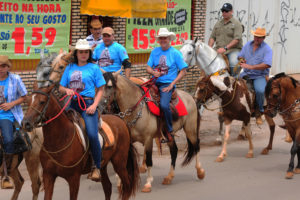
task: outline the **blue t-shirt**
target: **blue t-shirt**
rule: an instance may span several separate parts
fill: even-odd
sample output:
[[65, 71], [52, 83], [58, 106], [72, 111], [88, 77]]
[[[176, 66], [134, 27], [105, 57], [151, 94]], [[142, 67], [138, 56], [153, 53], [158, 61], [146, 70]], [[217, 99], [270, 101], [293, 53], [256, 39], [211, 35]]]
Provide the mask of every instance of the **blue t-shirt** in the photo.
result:
[[180, 51], [179, 51], [173, 47], [170, 47], [167, 51], [163, 51], [161, 47], [156, 47], [158, 48], [153, 49], [150, 55], [147, 65], [153, 68], [154, 69], [159, 68], [162, 74], [157, 80], [156, 83], [171, 83], [177, 76], [179, 71], [183, 69], [183, 68], [187, 68], [188, 66], [184, 61], [183, 57]]
[[122, 63], [124, 60], [129, 58], [125, 48], [120, 44], [116, 42], [113, 42], [110, 46], [106, 47], [104, 43], [99, 44], [94, 50], [92, 57], [103, 70], [107, 72], [115, 72], [121, 69]]
[[[266, 43], [264, 41], [253, 53], [253, 41], [250, 41], [246, 43], [246, 44], [242, 49], [239, 54], [238, 57], [242, 57], [246, 59], [246, 63], [250, 65], [255, 65], [263, 63], [269, 65], [271, 68], [272, 64], [272, 50], [270, 46]], [[245, 69], [245, 67], [243, 72], [240, 76], [242, 77], [246, 75], [251, 79], [255, 79], [257, 78], [264, 77], [269, 74], [270, 68], [264, 69], [265, 70]]]
[[67, 87], [76, 91], [81, 95], [83, 96], [95, 98], [95, 88], [98, 88], [106, 84], [103, 75], [101, 71], [97, 65], [92, 63], [89, 63], [83, 66], [79, 66], [74, 63], [70, 63], [66, 68], [61, 79], [60, 83], [63, 87]]
[[[0, 82], [0, 104], [6, 103], [7, 101], [8, 95], [8, 91], [7, 93], [9, 79], [8, 76], [5, 80], [1, 81]], [[1, 109], [0, 110], [0, 119], [7, 119], [13, 122], [15, 121], [15, 119], [13, 113], [12, 114], [11, 110], [5, 111]]]

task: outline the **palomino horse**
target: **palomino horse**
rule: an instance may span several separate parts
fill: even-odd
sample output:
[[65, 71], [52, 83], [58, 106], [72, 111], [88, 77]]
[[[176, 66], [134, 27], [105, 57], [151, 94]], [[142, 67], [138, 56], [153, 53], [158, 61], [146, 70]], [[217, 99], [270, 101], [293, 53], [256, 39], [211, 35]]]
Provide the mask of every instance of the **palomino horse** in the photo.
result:
[[[265, 113], [271, 117], [275, 117], [278, 112], [281, 115], [285, 123], [286, 127], [292, 138], [293, 142], [290, 153], [291, 153], [291, 157], [288, 169], [286, 175], [286, 179], [291, 179], [294, 173], [300, 174], [300, 128], [299, 124], [300, 116], [299, 108], [300, 98], [300, 83], [293, 78], [284, 74], [285, 73], [281, 73], [276, 75], [268, 81], [265, 92], [265, 96], [267, 101], [267, 108]], [[297, 153], [298, 163], [296, 168], [294, 170], [294, 158]]]
[[[224, 78], [230, 76], [226, 69], [227, 67], [224, 60], [221, 55], [217, 53], [214, 49], [210, 47], [206, 44], [200, 41], [192, 40], [185, 40], [181, 49], [180, 50], [183, 55], [185, 62], [192, 66], [196, 65], [203, 69], [207, 76], [212, 75], [216, 75], [214, 78], [214, 84], [219, 84], [225, 87], [223, 82]], [[272, 145], [275, 127], [274, 120], [268, 121], [270, 128], [270, 134], [268, 146], [262, 151], [262, 154], [267, 154], [272, 149]]]
[[[224, 118], [225, 122], [225, 131], [222, 151], [216, 160], [216, 161], [221, 162], [227, 154], [227, 145], [229, 137], [230, 131], [230, 125], [233, 120], [238, 120], [243, 122], [243, 128], [249, 141], [249, 150], [246, 156], [248, 158], [253, 158], [253, 146], [251, 137], [250, 120], [251, 115], [254, 110], [253, 99], [254, 101], [254, 94], [248, 90], [245, 80], [238, 80], [232, 77], [228, 76], [206, 76], [205, 78], [199, 79], [196, 86], [195, 99], [197, 103], [204, 104], [215, 95], [221, 99], [222, 114]], [[267, 122], [268, 122], [271, 134], [269, 135], [274, 136], [275, 124], [273, 119], [268, 116], [265, 116]], [[266, 154], [270, 148], [269, 146], [272, 145], [272, 140], [268, 145], [262, 152], [262, 154]]]
[[[52, 93], [54, 87], [54, 83], [52, 86], [38, 89], [35, 84], [33, 93], [27, 99], [29, 107], [22, 122], [23, 127], [28, 131], [42, 123], [44, 140], [43, 147], [40, 153], [40, 157], [43, 170], [43, 179], [45, 191], [45, 200], [52, 199], [55, 179], [59, 176], [63, 178], [68, 182], [70, 191], [70, 199], [74, 200], [77, 199], [81, 174], [88, 173], [91, 168], [91, 160], [88, 151], [88, 145], [83, 138], [77, 135], [81, 131], [77, 123], [69, 117], [65, 111], [55, 119], [49, 123], [45, 123], [45, 119], [50, 118], [57, 115], [62, 108], [56, 98]], [[125, 123], [118, 117], [110, 115], [105, 115], [101, 118], [111, 128], [115, 141], [111, 148], [104, 148], [102, 152], [103, 158], [101, 162], [101, 167], [102, 185], [106, 199], [110, 199], [112, 190], [111, 183], [108, 177], [107, 170], [107, 165], [110, 160], [121, 180], [120, 195], [121, 199], [129, 199], [130, 196], [134, 195], [139, 183], [139, 177], [136, 151], [130, 141], [130, 133]]]
[[[145, 192], [150, 192], [153, 179], [151, 172], [152, 162], [152, 158], [153, 138], [159, 136], [161, 133], [161, 129], [159, 126], [159, 120], [161, 120], [151, 113], [146, 105], [146, 99], [141, 99], [143, 95], [141, 88], [125, 77], [122, 76], [116, 72], [112, 74], [108, 72], [104, 74], [107, 83], [104, 90], [104, 94], [103, 98], [110, 102], [115, 99], [121, 111], [119, 114], [127, 123], [130, 127], [132, 140], [134, 142], [141, 142], [145, 147], [144, 151], [146, 156], [146, 162], [148, 173], [147, 181], [142, 191]], [[187, 152], [182, 165], [186, 165], [191, 161], [194, 156], [196, 156], [196, 167], [199, 180], [204, 178], [204, 171], [200, 164], [198, 156], [200, 149], [199, 131], [200, 119], [195, 102], [189, 94], [181, 90], [177, 90], [178, 95], [182, 100], [187, 109], [188, 115], [182, 116], [175, 122], [173, 122], [173, 127], [174, 131], [178, 131], [179, 129], [183, 128], [186, 134], [188, 146]], [[168, 143], [171, 155], [171, 167], [169, 173], [164, 179], [163, 184], [170, 184], [174, 177], [174, 172], [178, 149], [175, 141]], [[134, 106], [137, 109], [133, 109]]]

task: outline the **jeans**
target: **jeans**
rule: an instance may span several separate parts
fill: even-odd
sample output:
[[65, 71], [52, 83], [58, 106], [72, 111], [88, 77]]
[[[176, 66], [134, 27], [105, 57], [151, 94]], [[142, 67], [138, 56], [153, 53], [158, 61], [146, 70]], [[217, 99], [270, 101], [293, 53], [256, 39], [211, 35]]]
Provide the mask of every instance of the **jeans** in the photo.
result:
[[167, 129], [168, 132], [172, 132], [173, 131], [172, 122], [172, 113], [170, 107], [170, 103], [172, 95], [172, 93], [174, 90], [174, 88], [168, 92], [163, 92], [162, 89], [169, 86], [171, 84], [169, 83], [159, 83], [157, 84], [156, 84], [160, 92], [160, 107], [164, 115], [165, 121], [166, 121]]
[[[234, 72], [234, 68], [238, 62], [238, 61], [237, 57], [238, 59], [239, 50], [235, 50], [227, 54], [226, 55], [229, 61], [230, 71], [230, 75], [234, 77], [235, 77], [239, 74], [235, 73]], [[239, 72], [240, 70], [240, 65], [236, 70], [236, 72]]]
[[13, 122], [7, 119], [1, 119], [0, 121], [0, 125], [1, 133], [3, 138], [3, 142], [4, 148], [5, 153], [12, 154], [14, 153], [14, 146], [13, 139], [14, 141], [13, 134]]
[[264, 107], [263, 109], [264, 101], [264, 95], [265, 89], [267, 82], [265, 78], [266, 77], [260, 77], [256, 79], [253, 79], [253, 83], [255, 91], [256, 97], [256, 102], [258, 106], [260, 112], [264, 112]]
[[[74, 109], [81, 114], [85, 122], [87, 135], [88, 135], [90, 147], [91, 147], [91, 151], [94, 162], [96, 166], [96, 167], [100, 169], [101, 156], [102, 156], [101, 148], [98, 136], [98, 113], [97, 109], [96, 111], [93, 115], [87, 114], [86, 115], [86, 111], [82, 111], [79, 106], [78, 103], [77, 99], [71, 101], [70, 108], [72, 108]], [[94, 100], [85, 100], [86, 106], [86, 108], [93, 104]]]

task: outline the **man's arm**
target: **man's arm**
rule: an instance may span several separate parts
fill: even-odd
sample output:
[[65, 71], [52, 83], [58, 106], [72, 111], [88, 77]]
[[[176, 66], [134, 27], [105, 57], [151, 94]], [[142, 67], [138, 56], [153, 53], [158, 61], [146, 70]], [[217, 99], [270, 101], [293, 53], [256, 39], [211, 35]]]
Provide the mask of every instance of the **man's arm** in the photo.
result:
[[271, 66], [264, 63], [262, 63], [255, 65], [250, 65], [245, 63], [241, 63], [240, 67], [241, 66], [243, 68], [257, 70], [263, 70], [271, 67]]
[[212, 38], [210, 38], [208, 44], [210, 47], [213, 47], [215, 40]]
[[122, 64], [124, 67], [125, 73], [125, 75], [128, 79], [130, 77], [131, 69], [131, 62], [130, 64], [129, 59], [125, 59], [122, 63]]

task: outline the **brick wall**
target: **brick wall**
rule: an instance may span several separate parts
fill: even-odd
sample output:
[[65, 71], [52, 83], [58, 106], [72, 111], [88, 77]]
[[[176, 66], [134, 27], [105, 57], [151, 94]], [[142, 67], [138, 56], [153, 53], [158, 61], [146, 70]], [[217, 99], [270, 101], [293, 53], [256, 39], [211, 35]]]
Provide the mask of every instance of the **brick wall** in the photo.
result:
[[[81, 38], [85, 38], [88, 34], [88, 24], [89, 16], [80, 14], [80, 10], [81, 0], [72, 0], [71, 36], [70, 37], [72, 45], [75, 45], [76, 41]], [[191, 38], [198, 37], [202, 40], [204, 39], [205, 23], [206, 4], [206, 0], [192, 0], [192, 31]], [[104, 17], [104, 26], [111, 25], [115, 31], [115, 35], [116, 41], [125, 46], [126, 18], [118, 18]], [[189, 70], [185, 78], [177, 84], [177, 87], [185, 90], [192, 93], [194, 91], [194, 87], [200, 73], [198, 68]], [[132, 76], [139, 77], [150, 77], [146, 72], [146, 61], [149, 54], [145, 54], [141, 56], [144, 57], [143, 62], [133, 62], [132, 72]], [[29, 92], [33, 91], [32, 90], [32, 82], [36, 76], [35, 71], [27, 71], [23, 72], [18, 72], [22, 78]], [[130, 59], [136, 55], [129, 55]]]

